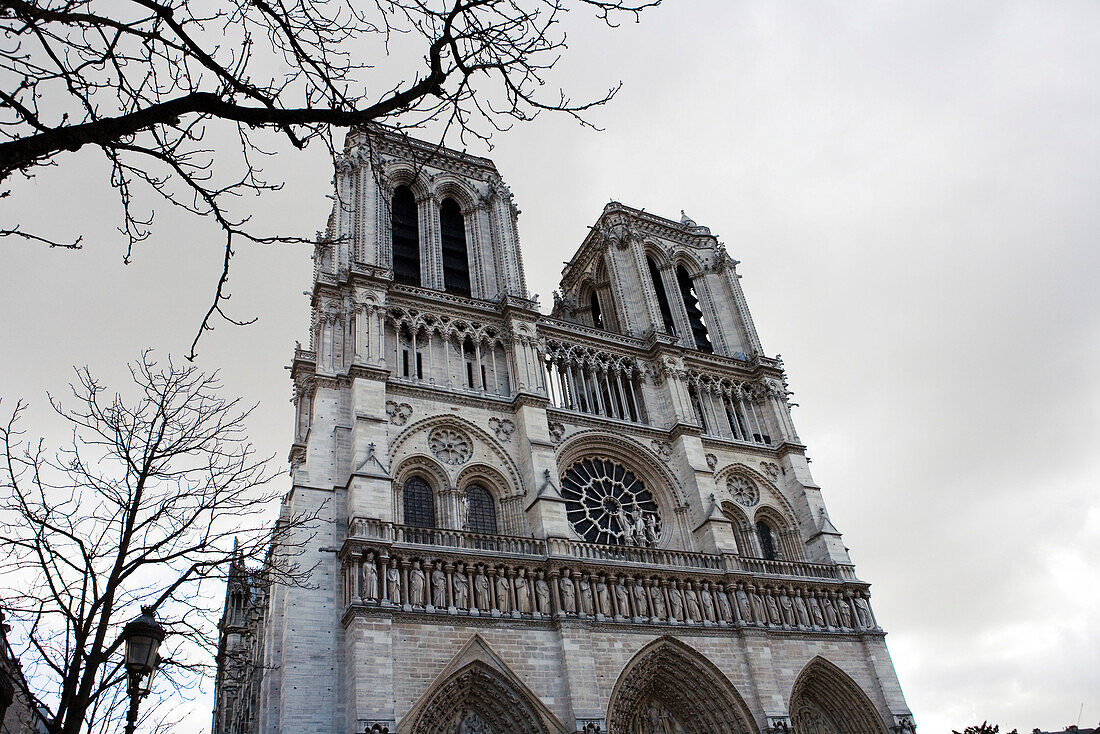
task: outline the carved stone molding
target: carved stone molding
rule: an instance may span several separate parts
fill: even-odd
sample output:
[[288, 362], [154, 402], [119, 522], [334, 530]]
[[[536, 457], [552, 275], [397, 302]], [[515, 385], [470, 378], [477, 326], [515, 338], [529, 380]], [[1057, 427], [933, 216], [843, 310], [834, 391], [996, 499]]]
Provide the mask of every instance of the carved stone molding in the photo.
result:
[[401, 426], [405, 424], [412, 413], [412, 408], [410, 404], [406, 403], [399, 403], [392, 400], [386, 401], [386, 412], [390, 422], [394, 425]]
[[443, 463], [454, 466], [466, 463], [472, 455], [471, 440], [465, 433], [451, 428], [442, 427], [434, 429], [428, 437], [429, 446], [434, 455]]

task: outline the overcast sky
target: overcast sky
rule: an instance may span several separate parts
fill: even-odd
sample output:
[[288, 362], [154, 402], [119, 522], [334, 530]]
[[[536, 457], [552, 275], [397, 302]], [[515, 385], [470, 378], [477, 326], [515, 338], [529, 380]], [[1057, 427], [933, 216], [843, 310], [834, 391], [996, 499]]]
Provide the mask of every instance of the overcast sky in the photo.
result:
[[[987, 719], [1006, 729], [1059, 728], [1100, 722], [1100, 522], [1098, 429], [1100, 425], [1100, 225], [1100, 4], [1093, 2], [754, 2], [668, 0], [637, 23], [610, 32], [584, 17], [571, 18], [570, 49], [555, 80], [583, 93], [623, 79], [621, 96], [595, 115], [601, 134], [550, 116], [498, 136], [491, 156], [516, 195], [529, 285], [548, 309], [558, 273], [610, 198], [678, 220], [681, 209], [717, 234], [735, 258], [766, 352], [783, 355], [796, 396], [795, 418], [831, 512], [875, 601], [904, 691], [923, 734], [939, 734]], [[74, 253], [0, 241], [1, 394], [45, 403], [43, 390], [63, 388], [75, 363], [86, 363], [111, 380], [142, 346], [184, 355], [214, 284], [221, 244], [208, 224], [168, 215], [125, 268], [114, 201], [94, 154], [80, 153], [3, 202], [30, 221], [68, 224], [85, 235], [85, 249]], [[222, 369], [228, 389], [259, 403], [253, 437], [263, 450], [285, 458], [291, 437], [289, 362], [294, 340], [307, 341], [310, 249], [242, 247], [231, 282], [235, 315], [261, 318], [250, 328], [219, 327], [200, 344], [202, 366]], [[297, 233], [321, 229], [328, 214], [331, 171], [320, 149], [304, 154], [286, 153], [268, 166], [272, 176], [287, 176], [287, 191], [258, 205], [258, 217], [274, 230]], [[195, 731], [208, 729], [209, 699], [196, 702]], [[40, 433], [53, 426], [36, 410], [26, 426]]]

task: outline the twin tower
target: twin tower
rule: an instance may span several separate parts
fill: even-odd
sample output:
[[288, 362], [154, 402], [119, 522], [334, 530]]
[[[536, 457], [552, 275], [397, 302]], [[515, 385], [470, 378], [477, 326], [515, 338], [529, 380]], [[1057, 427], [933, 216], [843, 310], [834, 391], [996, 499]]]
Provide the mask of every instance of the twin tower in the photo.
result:
[[319, 511], [325, 522], [307, 537], [301, 563], [316, 566], [309, 589], [267, 584], [243, 565], [232, 570], [222, 624], [214, 734], [740, 734], [914, 734], [915, 729], [869, 600], [813, 479], [791, 417], [782, 362], [764, 355], [731, 257], [706, 227], [609, 203], [564, 269], [549, 317], [528, 296], [512, 195], [491, 161], [373, 129], [351, 132], [336, 171], [336, 205], [314, 260], [310, 349], [297, 348], [292, 365], [296, 417], [284, 514]]

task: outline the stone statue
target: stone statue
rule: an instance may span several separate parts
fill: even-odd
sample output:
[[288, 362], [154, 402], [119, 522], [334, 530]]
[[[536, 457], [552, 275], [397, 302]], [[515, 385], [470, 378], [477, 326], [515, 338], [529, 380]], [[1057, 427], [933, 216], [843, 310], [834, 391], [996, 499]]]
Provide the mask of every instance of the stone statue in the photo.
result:
[[838, 627], [839, 623], [833, 602], [828, 596], [822, 598], [821, 602], [823, 607], [826, 623], [831, 627]]
[[414, 565], [409, 574], [409, 603], [415, 606], [423, 606], [426, 602], [425, 594], [426, 586], [426, 578], [419, 561], [414, 561]]
[[684, 596], [686, 604], [687, 614], [688, 618], [697, 622], [701, 621], [702, 619], [699, 603], [694, 589], [690, 588], [684, 590]]
[[784, 624], [791, 627], [795, 626], [796, 622], [794, 604], [788, 595], [784, 594], [780, 597], [780, 606]]
[[459, 566], [453, 574], [453, 598], [454, 606], [459, 609], [467, 609], [469, 605], [469, 582], [467, 577], [463, 572]]
[[705, 619], [712, 622], [716, 621], [715, 609], [712, 595], [708, 587], [704, 586], [700, 592], [702, 607]]
[[810, 597], [808, 600], [808, 605], [810, 609], [813, 621], [816, 626], [823, 627], [825, 626], [824, 616], [820, 606], [816, 598]]
[[612, 616], [611, 605], [610, 592], [607, 585], [605, 577], [600, 576], [596, 586], [597, 613], [607, 616]]
[[540, 574], [535, 583], [535, 592], [538, 611], [543, 614], [549, 614], [551, 607], [549, 586], [546, 580]]
[[620, 503], [617, 514], [617, 518], [623, 533], [623, 543], [629, 545], [634, 543], [634, 538], [633, 525], [627, 515], [625, 508]]
[[477, 712], [468, 709], [462, 715], [459, 720], [455, 730], [456, 734], [491, 734], [491, 730], [485, 722], [481, 718]]
[[527, 614], [531, 612], [530, 592], [527, 578], [525, 574], [525, 569], [520, 568], [518, 574], [514, 580], [514, 586], [517, 611], [523, 614]]
[[488, 611], [492, 606], [489, 581], [484, 572], [483, 568], [479, 566], [474, 581], [475, 603], [477, 608], [483, 611]]
[[444, 608], [447, 606], [446, 595], [446, 576], [444, 572], [441, 568], [437, 567], [432, 572], [431, 576], [432, 586], [432, 602], [435, 607]]
[[646, 519], [646, 524], [645, 535], [647, 542], [650, 547], [655, 547], [658, 540], [656, 523], [657, 519], [655, 514], [649, 514]]
[[684, 621], [682, 592], [674, 586], [669, 588], [669, 598], [671, 617], [676, 620], [680, 621]]
[[746, 622], [753, 622], [755, 619], [748, 596], [745, 590], [739, 588], [735, 595], [741, 617]]
[[644, 514], [639, 510], [635, 510], [633, 514], [634, 522], [634, 534], [635, 544], [639, 546], [646, 546], [646, 524]]
[[839, 617], [840, 625], [845, 628], [852, 628], [852, 622], [851, 611], [846, 599], [840, 598], [837, 602], [837, 609]]
[[644, 617], [648, 615], [648, 604], [646, 598], [647, 596], [646, 587], [639, 582], [633, 586], [633, 595], [635, 603], [635, 612], [638, 617]]
[[774, 595], [769, 593], [765, 595], [765, 602], [767, 610], [769, 622], [774, 625], [780, 626], [782, 623], [781, 617], [776, 599]]
[[869, 604], [865, 598], [856, 596], [855, 599], [856, 612], [860, 626], [867, 629], [873, 629], [875, 625], [870, 610]]
[[575, 585], [570, 576], [570, 569], [565, 569], [562, 576], [559, 581], [560, 587], [560, 597], [562, 609], [566, 614], [571, 614], [576, 612], [576, 596]]
[[616, 581], [615, 589], [614, 590], [618, 609], [617, 614], [623, 617], [630, 617], [630, 612], [628, 594], [620, 579]]
[[581, 576], [578, 581], [580, 606], [581, 613], [591, 616], [594, 612], [593, 605], [591, 584], [588, 578]]
[[378, 600], [378, 572], [373, 552], [369, 553], [363, 564], [363, 597], [367, 599], [374, 600]]
[[758, 594], [752, 591], [749, 595], [750, 600], [752, 604], [753, 618], [757, 621], [763, 623], [767, 621], [767, 617], [763, 602]]
[[469, 496], [464, 492], [459, 499], [460, 505], [460, 513], [459, 517], [461, 524], [461, 529], [468, 530], [469, 526]]
[[396, 605], [401, 605], [401, 589], [399, 571], [396, 565], [390, 565], [386, 571], [386, 575], [389, 598], [392, 603]]
[[495, 581], [497, 601], [497, 607], [502, 612], [507, 613], [511, 611], [511, 606], [509, 596], [509, 582], [502, 569]]
[[721, 618], [729, 623], [733, 621], [732, 611], [729, 600], [725, 591], [723, 590], [718, 590], [715, 595], [718, 603], [718, 610]]
[[795, 610], [799, 626], [810, 627], [810, 619], [804, 598], [800, 595], [795, 597], [794, 602]]
[[653, 611], [653, 616], [659, 619], [664, 619], [666, 616], [666, 606], [664, 600], [662, 591], [659, 586], [655, 585], [650, 588], [651, 607]]

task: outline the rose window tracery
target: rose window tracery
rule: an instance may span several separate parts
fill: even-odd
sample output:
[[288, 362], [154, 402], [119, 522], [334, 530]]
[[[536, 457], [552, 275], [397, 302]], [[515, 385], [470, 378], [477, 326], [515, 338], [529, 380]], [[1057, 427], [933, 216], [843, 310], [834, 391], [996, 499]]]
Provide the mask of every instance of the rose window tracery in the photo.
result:
[[469, 438], [458, 431], [447, 428], [437, 428], [429, 435], [429, 445], [432, 451], [439, 460], [449, 465], [458, 465], [466, 462], [470, 457], [472, 452]]
[[733, 499], [739, 504], [746, 507], [751, 507], [756, 505], [759, 501], [760, 497], [759, 490], [754, 482], [745, 477], [738, 475], [731, 475], [727, 481], [727, 487]]
[[643, 481], [621, 463], [608, 458], [594, 457], [577, 461], [562, 473], [561, 480], [562, 495], [566, 501], [567, 518], [576, 532], [588, 542], [616, 545], [655, 546], [661, 532], [661, 520], [656, 502]]

